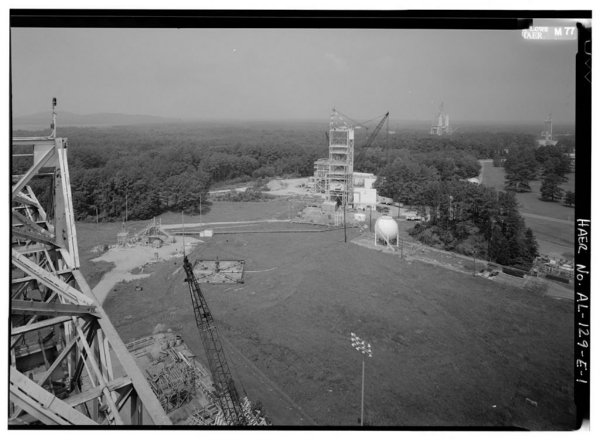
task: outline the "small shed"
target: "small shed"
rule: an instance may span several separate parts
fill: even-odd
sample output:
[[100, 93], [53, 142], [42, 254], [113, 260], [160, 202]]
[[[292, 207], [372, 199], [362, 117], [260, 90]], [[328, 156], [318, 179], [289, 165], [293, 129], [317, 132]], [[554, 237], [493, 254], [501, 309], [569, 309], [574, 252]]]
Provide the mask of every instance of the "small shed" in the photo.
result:
[[321, 206], [321, 209], [323, 213], [328, 214], [332, 214], [336, 211], [337, 205], [338, 204], [334, 201], [324, 201]]

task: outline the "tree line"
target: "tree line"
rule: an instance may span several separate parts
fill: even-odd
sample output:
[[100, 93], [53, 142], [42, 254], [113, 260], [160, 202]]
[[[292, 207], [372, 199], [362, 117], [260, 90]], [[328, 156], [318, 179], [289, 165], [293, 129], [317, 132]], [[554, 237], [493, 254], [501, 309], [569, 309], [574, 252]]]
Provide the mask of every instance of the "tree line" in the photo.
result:
[[[231, 125], [216, 123], [148, 126], [61, 128], [57, 136], [69, 138], [69, 165], [74, 209], [77, 220], [92, 220], [97, 218], [101, 221], [128, 219], [147, 219], [167, 211], [199, 212], [201, 201], [206, 201], [209, 190], [214, 184], [253, 180], [278, 176], [306, 176], [313, 173], [313, 162], [328, 151], [322, 140], [322, 131], [299, 124], [289, 126], [252, 123]], [[15, 132], [13, 136], [34, 136], [48, 133]], [[255, 198], [256, 194], [245, 196]]]

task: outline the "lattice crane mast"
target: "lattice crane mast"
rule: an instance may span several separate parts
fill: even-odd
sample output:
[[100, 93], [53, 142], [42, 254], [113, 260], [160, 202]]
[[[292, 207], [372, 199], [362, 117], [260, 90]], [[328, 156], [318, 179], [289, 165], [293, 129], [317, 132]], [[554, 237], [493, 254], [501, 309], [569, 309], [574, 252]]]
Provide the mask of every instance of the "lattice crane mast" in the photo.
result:
[[360, 163], [366, 154], [367, 149], [371, 146], [381, 129], [390, 116], [388, 111], [383, 117], [375, 128], [370, 135], [365, 143], [361, 148], [356, 158], [356, 163]]
[[192, 302], [196, 323], [208, 361], [209, 367], [212, 375], [217, 397], [225, 420], [228, 425], [244, 425], [246, 422], [240, 402], [240, 398], [227, 363], [221, 341], [211, 313], [193, 271], [193, 268], [186, 255], [184, 259], [184, 268]]
[[363, 146], [363, 150], [369, 148], [385, 123], [389, 116], [389, 112], [387, 112], [378, 124], [369, 137], [366, 142]]

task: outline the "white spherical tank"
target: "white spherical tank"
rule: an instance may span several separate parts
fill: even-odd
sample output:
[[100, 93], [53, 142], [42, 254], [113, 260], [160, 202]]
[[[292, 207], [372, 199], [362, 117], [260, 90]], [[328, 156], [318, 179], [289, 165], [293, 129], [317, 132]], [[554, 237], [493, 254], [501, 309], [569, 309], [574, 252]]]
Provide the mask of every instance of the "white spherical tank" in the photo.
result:
[[397, 222], [390, 216], [385, 215], [378, 218], [375, 224], [374, 230], [375, 232], [375, 241], [380, 240], [385, 243], [396, 243], [399, 231]]

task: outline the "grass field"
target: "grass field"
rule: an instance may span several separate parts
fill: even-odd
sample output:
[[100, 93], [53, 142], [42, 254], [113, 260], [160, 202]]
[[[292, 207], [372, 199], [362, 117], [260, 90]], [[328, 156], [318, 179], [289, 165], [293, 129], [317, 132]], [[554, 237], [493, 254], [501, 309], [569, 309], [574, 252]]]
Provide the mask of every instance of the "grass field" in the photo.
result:
[[[524, 216], [527, 226], [532, 229], [539, 243], [540, 253], [566, 257], [573, 254], [574, 242], [574, 208], [565, 206], [560, 203], [540, 201], [540, 181], [533, 181], [530, 183], [532, 191], [528, 193], [520, 193], [516, 195], [521, 212]], [[483, 162], [483, 184], [504, 192], [505, 173], [502, 167], [493, 167], [492, 162]], [[567, 175], [568, 181], [560, 186], [565, 190], [574, 191], [574, 173]], [[549, 219], [543, 219], [528, 217], [527, 214], [549, 217]], [[568, 225], [563, 222], [556, 222], [552, 220], [573, 221], [572, 225]]]
[[[275, 424], [303, 424], [310, 420], [295, 417], [295, 409], [281, 405], [271, 392], [275, 386], [286, 394], [315, 422], [322, 425], [356, 425], [360, 410], [361, 356], [350, 346], [350, 332], [355, 332], [373, 344], [373, 356], [366, 364], [365, 411], [368, 424], [392, 426], [515, 426], [533, 429], [570, 429], [574, 424], [572, 352], [573, 344], [573, 303], [530, 293], [419, 262], [408, 263], [390, 255], [344, 242], [342, 231], [322, 233], [264, 234], [214, 236], [196, 249], [191, 258], [246, 259], [246, 283], [242, 285], [203, 285], [205, 295], [224, 338], [240, 352], [229, 352], [235, 376], [253, 401], [261, 401]], [[163, 323], [180, 333], [195, 353], [204, 358], [179, 258], [154, 266], [153, 276], [136, 282], [144, 291], [134, 291], [132, 283], [119, 284], [103, 305], [125, 341], [151, 333], [156, 323]], [[213, 220], [249, 220], [257, 206], [233, 204], [212, 207]], [[255, 371], [246, 368], [248, 360], [273, 383], [268, 387]]]

